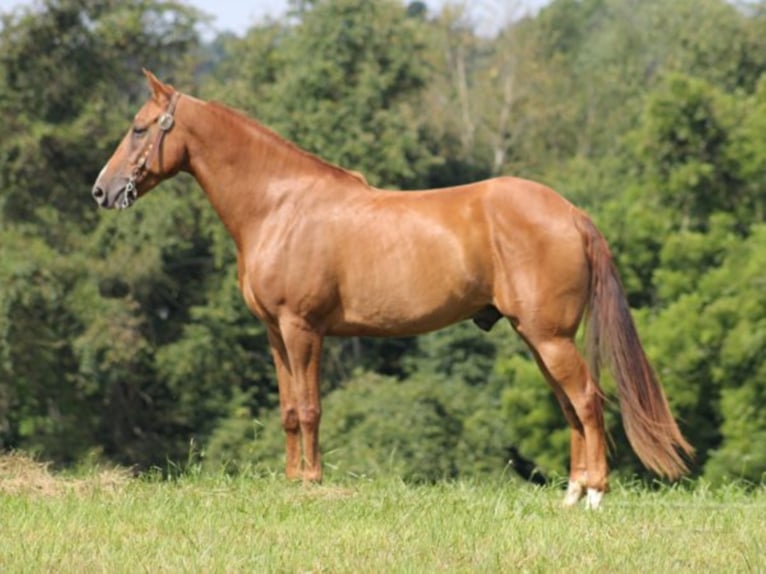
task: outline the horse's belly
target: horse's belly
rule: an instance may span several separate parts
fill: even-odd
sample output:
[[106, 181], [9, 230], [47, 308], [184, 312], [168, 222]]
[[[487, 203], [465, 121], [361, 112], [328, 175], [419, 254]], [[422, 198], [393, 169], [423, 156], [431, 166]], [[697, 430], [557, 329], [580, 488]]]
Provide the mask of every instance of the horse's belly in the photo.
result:
[[463, 309], [461, 313], [456, 313], [455, 308], [445, 313], [436, 313], [413, 317], [399, 317], [394, 319], [390, 318], [384, 320], [374, 317], [347, 314], [339, 321], [333, 323], [327, 331], [327, 335], [334, 336], [402, 337], [413, 336], [431, 332], [472, 317], [482, 306], [472, 307]]
[[489, 290], [475, 277], [462, 277], [450, 280], [443, 278], [436, 280], [400, 276], [398, 281], [369, 282], [365, 285], [358, 285], [355, 289], [342, 291], [341, 302], [337, 316], [330, 327], [328, 334], [346, 336], [409, 336], [429, 332], [471, 317], [480, 309], [490, 303]]

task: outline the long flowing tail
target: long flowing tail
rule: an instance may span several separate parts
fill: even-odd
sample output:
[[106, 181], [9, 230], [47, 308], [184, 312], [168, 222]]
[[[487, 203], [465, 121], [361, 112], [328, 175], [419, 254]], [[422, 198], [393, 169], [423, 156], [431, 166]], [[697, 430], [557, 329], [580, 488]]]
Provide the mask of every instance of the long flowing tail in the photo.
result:
[[591, 268], [590, 300], [587, 320], [586, 349], [592, 374], [598, 379], [600, 364], [604, 358], [617, 384], [619, 401], [624, 427], [631, 446], [644, 465], [658, 474], [674, 479], [686, 473], [688, 469], [682, 454], [692, 457], [694, 449], [682, 435], [674, 419], [662, 388], [642, 348], [623, 288], [606, 241], [590, 219], [584, 213], [578, 223], [585, 240], [586, 250]]

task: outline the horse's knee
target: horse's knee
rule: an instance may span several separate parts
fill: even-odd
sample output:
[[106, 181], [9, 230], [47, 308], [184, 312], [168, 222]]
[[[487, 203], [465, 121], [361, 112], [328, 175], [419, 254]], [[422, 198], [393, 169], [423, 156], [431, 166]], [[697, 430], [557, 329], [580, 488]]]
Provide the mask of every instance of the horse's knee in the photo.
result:
[[313, 429], [318, 427], [321, 419], [321, 412], [320, 408], [313, 406], [307, 406], [299, 408], [298, 413], [299, 424], [303, 428], [309, 428]]
[[286, 433], [293, 433], [298, 431], [300, 426], [300, 422], [297, 409], [293, 407], [283, 408], [281, 415], [281, 421], [283, 429]]

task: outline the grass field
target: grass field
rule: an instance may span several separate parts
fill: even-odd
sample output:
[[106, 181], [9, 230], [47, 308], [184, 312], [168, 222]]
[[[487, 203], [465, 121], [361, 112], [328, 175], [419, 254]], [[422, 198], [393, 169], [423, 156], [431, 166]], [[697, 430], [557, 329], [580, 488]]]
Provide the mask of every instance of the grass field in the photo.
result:
[[187, 476], [171, 481], [132, 478], [120, 471], [102, 471], [76, 477], [57, 476], [26, 458], [13, 456], [0, 459], [0, 572], [291, 572], [299, 573], [478, 572], [766, 572], [766, 489], [748, 490], [732, 487], [714, 490], [699, 486], [653, 490], [615, 485], [602, 511], [560, 508], [561, 490], [493, 481], [415, 486], [392, 480], [349, 480], [312, 487], [288, 483], [280, 477]]

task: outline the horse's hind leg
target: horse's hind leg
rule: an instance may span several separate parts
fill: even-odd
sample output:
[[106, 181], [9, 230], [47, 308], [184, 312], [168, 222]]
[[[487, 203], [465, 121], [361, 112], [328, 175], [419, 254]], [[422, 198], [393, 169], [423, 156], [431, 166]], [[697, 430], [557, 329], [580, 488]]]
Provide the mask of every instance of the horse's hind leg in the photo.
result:
[[587, 466], [585, 446], [585, 438], [582, 424], [571, 402], [558, 384], [551, 376], [544, 364], [537, 355], [538, 363], [554, 391], [570, 428], [570, 466], [568, 488], [563, 504], [566, 508], [575, 505], [585, 494], [587, 475]]
[[602, 395], [597, 385], [592, 379], [585, 363], [572, 340], [567, 337], [550, 337], [530, 343], [543, 371], [553, 386], [572, 430], [572, 464], [570, 472], [570, 488], [565, 499], [565, 504], [574, 504], [581, 495], [581, 487], [576, 486], [584, 484], [587, 489], [587, 505], [594, 508], [599, 506], [607, 485], [606, 445], [603, 418]]

